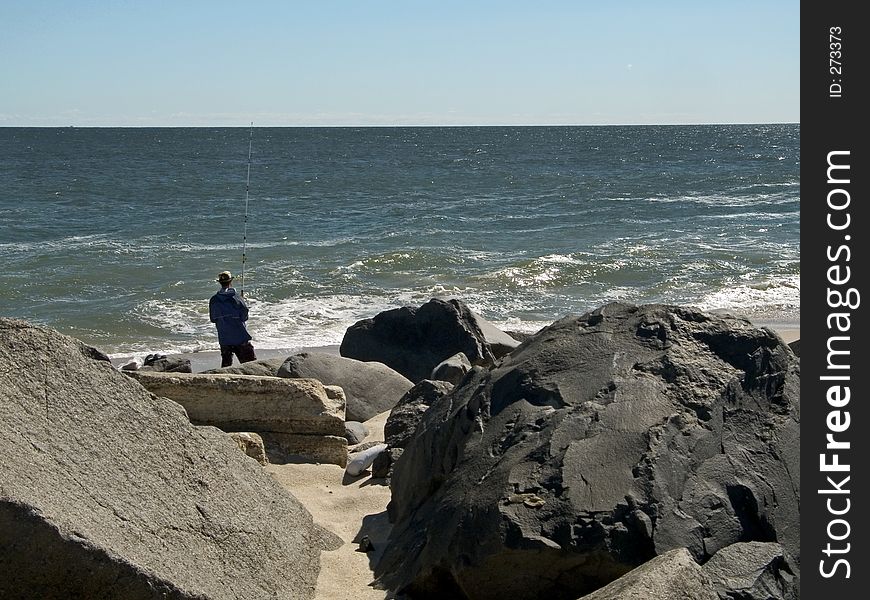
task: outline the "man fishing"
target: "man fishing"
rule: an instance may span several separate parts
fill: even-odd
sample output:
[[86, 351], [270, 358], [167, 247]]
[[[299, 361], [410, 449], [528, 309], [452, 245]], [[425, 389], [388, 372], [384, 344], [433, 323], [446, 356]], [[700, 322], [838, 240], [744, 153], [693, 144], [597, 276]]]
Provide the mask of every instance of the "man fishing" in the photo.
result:
[[251, 337], [246, 328], [245, 323], [248, 318], [248, 306], [231, 285], [234, 277], [228, 270], [219, 274], [216, 281], [221, 284], [221, 290], [212, 296], [209, 302], [210, 321], [216, 324], [221, 353], [221, 367], [227, 367], [232, 365], [234, 353], [240, 363], [250, 362], [256, 360], [254, 348], [250, 341]]

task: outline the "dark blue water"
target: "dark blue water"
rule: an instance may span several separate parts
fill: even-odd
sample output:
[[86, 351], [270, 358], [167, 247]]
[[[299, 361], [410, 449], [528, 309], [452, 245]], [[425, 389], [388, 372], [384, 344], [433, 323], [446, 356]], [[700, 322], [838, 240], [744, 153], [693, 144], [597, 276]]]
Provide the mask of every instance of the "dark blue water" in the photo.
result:
[[[661, 301], [732, 310], [760, 320], [799, 320], [799, 125], [792, 125], [418, 128], [271, 128], [254, 130], [244, 288], [252, 304], [251, 330], [259, 347], [292, 347], [338, 343], [348, 324], [388, 308], [424, 302], [432, 297], [460, 297], [487, 318], [507, 328], [534, 330], [565, 314], [581, 312], [615, 299], [637, 302]], [[114, 353], [217, 347], [206, 306], [219, 270], [241, 271], [248, 141], [248, 129], [24, 129], [0, 128], [0, 314], [43, 322]]]

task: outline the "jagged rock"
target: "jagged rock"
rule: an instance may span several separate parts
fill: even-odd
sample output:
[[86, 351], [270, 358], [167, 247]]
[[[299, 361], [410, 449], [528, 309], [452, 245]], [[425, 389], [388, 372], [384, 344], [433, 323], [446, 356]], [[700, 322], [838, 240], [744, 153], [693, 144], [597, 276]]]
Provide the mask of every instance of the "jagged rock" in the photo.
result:
[[109, 356], [100, 350], [96, 349], [96, 348], [81, 344], [81, 348], [82, 352], [86, 357], [102, 362], [107, 362], [111, 364], [111, 360]]
[[381, 413], [391, 409], [402, 396], [413, 384], [404, 377], [382, 363], [374, 362], [364, 362], [321, 352], [297, 354], [286, 359], [276, 374], [280, 377], [293, 378], [311, 378], [319, 380], [325, 384], [338, 386], [343, 389], [347, 399], [346, 418], [353, 421], [365, 421]]
[[404, 448], [413, 436], [414, 432], [422, 417], [430, 405], [446, 394], [450, 393], [454, 388], [453, 384], [442, 381], [422, 380], [411, 388], [396, 404], [385, 421], [384, 430], [385, 441], [392, 448]]
[[783, 554], [782, 548], [778, 543], [747, 542], [733, 544], [720, 550], [703, 566], [704, 573], [708, 576], [721, 600], [796, 600], [799, 596], [799, 591], [795, 584], [794, 575]]
[[508, 330], [504, 332], [512, 338], [521, 343], [534, 336], [534, 333], [523, 332], [514, 330]]
[[445, 381], [455, 385], [459, 383], [467, 372], [471, 370], [472, 366], [465, 354], [460, 352], [446, 359], [437, 365], [433, 370], [429, 379], [436, 380]]
[[123, 371], [137, 371], [142, 368], [142, 364], [136, 359], [132, 359], [120, 366], [119, 369]]
[[340, 348], [340, 355], [365, 361], [379, 361], [396, 370], [413, 382], [428, 378], [438, 363], [461, 351], [474, 365], [489, 365], [518, 346], [518, 342], [474, 313], [462, 301], [433, 299], [420, 307], [404, 307], [383, 312], [370, 319], [360, 321], [347, 329]]
[[710, 581], [685, 548], [671, 550], [654, 558], [593, 593], [584, 596], [579, 600], [719, 600]]
[[792, 349], [792, 350], [796, 356], [800, 357], [800, 339], [797, 339], [787, 345]]
[[279, 357], [247, 362], [227, 367], [211, 369], [202, 371], [202, 374], [224, 374], [247, 375], [266, 376], [273, 377], [277, 376], [278, 370], [286, 359], [286, 357]]
[[156, 361], [167, 358], [167, 356], [162, 354], [153, 353], [147, 355], [143, 360], [143, 366], [153, 366]]
[[381, 587], [421, 598], [448, 596], [471, 599], [576, 598], [606, 584], [635, 567], [671, 549], [685, 547], [701, 563], [722, 548], [738, 541], [779, 541], [796, 573], [799, 566], [799, 362], [772, 330], [754, 328], [748, 321], [675, 307], [612, 304], [580, 317], [567, 317], [542, 330], [490, 370], [477, 369], [449, 394], [438, 398], [426, 412], [392, 471], [390, 513], [394, 524], [389, 542], [375, 572]]
[[108, 598], [159, 599], [312, 598], [319, 571], [319, 554], [325, 543], [324, 534], [301, 504], [249, 458], [242, 455], [229, 437], [215, 428], [193, 426], [177, 402], [154, 396], [106, 362], [93, 358], [100, 353], [54, 331], [19, 321], [0, 318], [0, 527], [0, 597], [14, 599]]
[[266, 454], [263, 439], [258, 434], [251, 432], [230, 432], [229, 435], [241, 450], [248, 456], [255, 459], [262, 465], [268, 464], [268, 460]]
[[316, 379], [290, 379], [248, 375], [161, 373], [140, 371], [127, 373], [154, 394], [172, 399], [183, 406], [194, 424], [212, 425], [227, 431], [252, 431], [261, 435], [266, 446], [266, 450], [273, 462], [284, 462], [291, 456], [303, 456], [322, 462], [345, 465], [347, 442], [344, 438], [344, 395], [341, 388], [324, 385]]
[[[388, 448], [384, 451], [379, 453], [372, 464], [372, 478], [390, 479], [392, 472], [392, 467], [404, 451], [403, 448]], [[388, 515], [389, 513], [389, 504], [388, 506]]]
[[347, 421], [345, 424], [345, 437], [348, 441], [348, 445], [353, 446], [361, 443], [368, 436], [369, 432], [368, 428], [363, 423], [356, 421]]
[[372, 466], [373, 477], [389, 479], [392, 472], [392, 466], [401, 455], [404, 447], [414, 435], [414, 431], [428, 407], [438, 398], [450, 392], [455, 387], [451, 383], [444, 381], [422, 380], [409, 390], [399, 401], [388, 416], [384, 426], [384, 435], [389, 448], [377, 456]]
[[146, 363], [140, 370], [143, 371], [164, 372], [177, 373], [192, 373], [191, 360], [180, 357], [167, 357], [163, 356]]

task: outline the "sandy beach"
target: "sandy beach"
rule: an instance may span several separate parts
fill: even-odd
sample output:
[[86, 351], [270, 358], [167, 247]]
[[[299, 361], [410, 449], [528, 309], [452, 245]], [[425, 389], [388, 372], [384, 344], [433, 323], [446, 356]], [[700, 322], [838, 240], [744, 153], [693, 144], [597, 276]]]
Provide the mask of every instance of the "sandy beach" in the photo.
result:
[[[335, 465], [291, 463], [264, 467], [276, 480], [302, 502], [312, 515], [315, 522], [339, 537], [343, 543], [338, 549], [321, 553], [321, 567], [315, 598], [319, 600], [342, 600], [385, 599], [387, 593], [368, 586], [373, 578], [372, 569], [380, 557], [391, 529], [385, 509], [390, 499], [390, 492], [383, 479], [372, 479], [368, 470], [356, 478], [346, 475], [343, 468]], [[383, 413], [365, 422], [371, 432], [365, 441], [380, 441], [384, 439], [383, 429], [388, 413]], [[365, 534], [371, 539], [374, 549], [367, 553], [358, 551], [359, 541]]]

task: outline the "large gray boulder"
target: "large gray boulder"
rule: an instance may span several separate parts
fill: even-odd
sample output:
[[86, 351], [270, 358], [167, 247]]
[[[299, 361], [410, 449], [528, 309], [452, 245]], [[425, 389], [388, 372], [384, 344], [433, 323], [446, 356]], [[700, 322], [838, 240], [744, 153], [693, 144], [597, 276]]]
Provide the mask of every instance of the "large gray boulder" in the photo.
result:
[[779, 541], [790, 564], [799, 568], [799, 361], [772, 330], [754, 328], [748, 321], [676, 307], [612, 304], [580, 317], [567, 317], [538, 333], [491, 370], [478, 370], [427, 410], [393, 471], [391, 515], [395, 522], [388, 545], [376, 569], [379, 585], [423, 599], [448, 595], [467, 599], [577, 598], [602, 586], [657, 555], [683, 546], [701, 563], [722, 548], [739, 541]]
[[344, 436], [345, 398], [341, 389], [325, 385], [314, 379], [288, 379], [247, 375], [188, 373], [161, 373], [140, 371], [126, 374], [155, 395], [171, 399], [184, 407], [192, 423], [199, 425], [212, 425], [226, 431], [269, 431], [299, 434]]
[[151, 394], [78, 341], [26, 322], [0, 318], [0, 525], [0, 597], [13, 599], [110, 598], [126, 599], [312, 598], [325, 536], [302, 505], [216, 428], [192, 426], [180, 404]]
[[305, 352], [287, 358], [277, 372], [277, 377], [292, 378], [311, 378], [319, 380], [325, 385], [339, 386], [344, 390], [346, 399], [346, 420], [363, 422], [383, 412], [390, 410], [403, 395], [413, 384], [403, 376], [385, 365], [377, 362], [363, 362], [323, 352]]
[[429, 378], [434, 368], [445, 359], [461, 352], [475, 365], [489, 365], [518, 346], [518, 342], [483, 319], [472, 311], [462, 301], [433, 299], [420, 307], [404, 307], [383, 312], [370, 319], [361, 320], [346, 330], [340, 349], [340, 355], [360, 360], [382, 362], [414, 382]]

